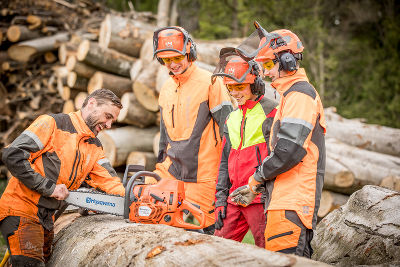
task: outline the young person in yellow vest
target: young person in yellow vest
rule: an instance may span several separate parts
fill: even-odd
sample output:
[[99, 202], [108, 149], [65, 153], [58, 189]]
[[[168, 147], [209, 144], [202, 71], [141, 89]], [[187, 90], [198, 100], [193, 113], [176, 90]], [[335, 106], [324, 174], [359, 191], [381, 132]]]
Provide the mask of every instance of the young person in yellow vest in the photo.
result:
[[233, 110], [230, 98], [221, 81], [211, 84], [211, 73], [198, 67], [194, 63], [197, 57], [196, 46], [189, 34], [182, 27], [166, 27], [156, 30], [153, 38], [154, 57], [169, 70], [170, 77], [165, 83], [161, 89], [159, 97], [159, 103], [161, 116], [160, 125], [160, 140], [158, 161], [155, 172], [163, 178], [180, 180], [184, 182], [186, 200], [199, 206], [206, 215], [206, 227], [202, 230], [210, 235], [214, 233], [214, 203], [215, 190], [222, 139], [223, 125], [227, 115]]
[[[268, 192], [267, 211], [267, 223], [265, 233], [266, 249], [290, 254], [294, 254], [311, 258], [312, 250], [310, 243], [313, 237], [313, 229], [315, 229], [322, 190], [325, 166], [325, 141], [324, 136], [326, 127], [323, 108], [320, 98], [314, 87], [310, 84], [304, 69], [299, 67], [299, 61], [302, 57], [303, 45], [299, 38], [292, 32], [288, 30], [278, 30], [268, 33], [259, 26], [256, 34], [249, 36], [258, 38], [259, 47], [255, 50], [257, 55], [255, 59], [263, 64], [264, 74], [272, 80], [271, 86], [275, 88], [281, 96], [279, 107], [272, 126], [270, 145], [271, 153], [264, 160], [249, 179], [248, 184], [235, 190], [231, 195], [234, 201], [245, 206], [249, 205], [260, 192], [260, 188], [265, 184]], [[238, 50], [247, 52], [248, 45], [241, 45]], [[246, 55], [251, 58], [251, 54]]]
[[216, 212], [215, 235], [241, 242], [250, 228], [257, 246], [265, 248], [265, 240], [264, 236], [265, 224], [264, 207], [259, 195], [245, 207], [238, 205], [228, 198], [229, 194], [238, 188], [247, 184], [248, 179], [254, 172], [255, 168], [261, 164], [262, 160], [268, 156], [269, 152], [268, 144], [272, 122], [276, 112], [276, 107], [278, 103], [274, 100], [264, 97], [265, 85], [261, 77], [261, 69], [258, 63], [253, 60], [247, 62], [238, 56], [233, 48], [225, 48], [221, 50], [220, 61], [213, 76], [221, 76], [230, 94], [237, 100], [239, 108], [230, 113], [224, 126], [223, 148], [222, 153], [216, 189]]

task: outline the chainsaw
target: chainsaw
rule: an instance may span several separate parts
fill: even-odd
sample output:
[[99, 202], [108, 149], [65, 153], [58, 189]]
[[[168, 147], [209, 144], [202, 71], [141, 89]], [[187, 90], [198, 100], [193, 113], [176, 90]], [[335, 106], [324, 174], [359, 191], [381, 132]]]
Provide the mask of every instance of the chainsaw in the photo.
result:
[[[68, 198], [64, 200], [72, 205], [99, 212], [122, 216], [130, 222], [148, 224], [163, 224], [188, 229], [202, 229], [205, 225], [205, 214], [195, 205], [185, 200], [184, 183], [179, 180], [163, 179], [154, 172], [142, 171], [137, 172], [130, 178], [128, 182], [126, 177], [128, 172], [129, 167], [128, 165], [123, 178], [125, 189], [125, 197], [103, 193], [86, 189], [79, 189], [75, 191], [70, 191]], [[183, 215], [191, 213], [198, 221], [200, 225], [191, 224], [184, 221]], [[157, 184], [144, 184], [144, 176], [150, 176], [157, 180]]]

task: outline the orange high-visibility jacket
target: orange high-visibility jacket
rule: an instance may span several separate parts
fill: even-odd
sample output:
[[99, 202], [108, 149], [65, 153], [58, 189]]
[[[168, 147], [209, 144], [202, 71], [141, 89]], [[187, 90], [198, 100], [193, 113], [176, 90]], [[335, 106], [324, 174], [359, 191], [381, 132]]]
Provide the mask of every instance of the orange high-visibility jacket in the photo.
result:
[[272, 127], [270, 142], [271, 153], [263, 162], [255, 173], [254, 178], [259, 182], [267, 181], [267, 190], [270, 196], [267, 202], [268, 210], [295, 210], [305, 226], [310, 229], [315, 228], [317, 213], [321, 196], [325, 169], [325, 141], [324, 136], [326, 129], [323, 107], [318, 93], [309, 82], [304, 69], [300, 68], [294, 75], [276, 79], [271, 85], [281, 94], [280, 103]]
[[211, 85], [211, 73], [192, 64], [185, 72], [179, 75], [172, 75], [163, 86], [160, 92], [159, 103], [161, 115], [160, 130], [160, 142], [158, 163], [156, 167], [159, 173], [167, 172], [178, 180], [194, 183], [198, 182], [215, 181], [217, 176], [220, 154], [221, 140], [223, 127], [226, 117], [232, 110], [232, 105], [228, 94], [220, 78], [215, 83]]
[[51, 230], [53, 226], [53, 221], [52, 217], [55, 211], [60, 208], [62, 202], [49, 197], [54, 191], [56, 184], [65, 184], [69, 190], [75, 190], [85, 181], [91, 186], [113, 194], [125, 195], [125, 190], [110, 163], [106, 158], [100, 142], [86, 124], [83, 119], [80, 111], [68, 114], [53, 114], [40, 116], [18, 137], [7, 147], [3, 151], [2, 159], [13, 176], [10, 180], [0, 200], [0, 220], [8, 216], [21, 216], [31, 218], [41, 223], [46, 229]]

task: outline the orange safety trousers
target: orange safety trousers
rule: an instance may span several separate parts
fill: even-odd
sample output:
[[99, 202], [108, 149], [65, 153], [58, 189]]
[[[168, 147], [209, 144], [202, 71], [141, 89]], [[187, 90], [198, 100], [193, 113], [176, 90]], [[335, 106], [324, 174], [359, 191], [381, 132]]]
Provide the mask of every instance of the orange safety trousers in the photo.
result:
[[306, 228], [295, 211], [287, 210], [268, 210], [267, 215], [267, 222], [265, 232], [265, 247], [267, 250], [289, 254], [293, 254], [310, 258], [313, 251], [310, 244], [313, 236], [313, 231]]
[[0, 223], [0, 229], [3, 236], [7, 243], [7, 246], [12, 257], [10, 257], [12, 266], [43, 266], [49, 260], [51, 253], [51, 249], [54, 236], [54, 232], [46, 230], [40, 223], [29, 218], [16, 216], [10, 216], [3, 219]]

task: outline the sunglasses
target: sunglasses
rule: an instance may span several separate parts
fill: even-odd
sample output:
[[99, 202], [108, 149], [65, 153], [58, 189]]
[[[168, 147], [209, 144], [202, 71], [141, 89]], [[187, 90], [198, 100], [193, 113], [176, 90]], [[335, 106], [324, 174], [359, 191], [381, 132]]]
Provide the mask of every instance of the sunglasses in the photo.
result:
[[247, 84], [235, 84], [233, 85], [230, 84], [226, 85], [226, 86], [229, 92], [232, 92], [233, 90], [238, 91], [242, 91], [247, 88]]
[[271, 70], [275, 65], [277, 61], [278, 60], [269, 60], [262, 63], [263, 68], [267, 70]]
[[182, 56], [178, 56], [166, 58], [161, 58], [164, 63], [166, 64], [170, 64], [171, 62], [178, 63], [182, 61], [185, 57], [187, 55], [180, 55]]

